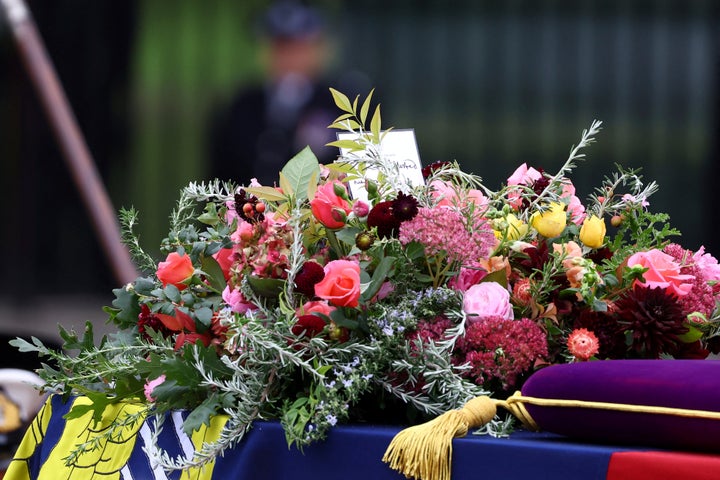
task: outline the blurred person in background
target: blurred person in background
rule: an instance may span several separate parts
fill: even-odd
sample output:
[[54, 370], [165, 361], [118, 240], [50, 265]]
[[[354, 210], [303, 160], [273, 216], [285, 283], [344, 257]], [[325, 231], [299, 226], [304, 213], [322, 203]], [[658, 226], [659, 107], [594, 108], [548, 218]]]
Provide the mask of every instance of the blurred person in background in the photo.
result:
[[357, 80], [347, 80], [351, 75], [329, 82], [326, 70], [329, 54], [326, 19], [318, 9], [300, 2], [284, 0], [274, 4], [266, 11], [262, 21], [264, 40], [268, 42], [267, 77], [263, 84], [242, 89], [226, 108], [213, 117], [210, 134], [210, 177], [233, 181], [247, 186], [254, 177], [262, 184], [270, 186], [277, 182], [278, 174], [286, 162], [306, 146], [310, 147], [321, 162], [333, 161], [338, 150], [324, 145], [335, 139], [335, 133], [327, 127], [339, 113], [328, 89], [332, 86], [349, 95], [358, 91]]

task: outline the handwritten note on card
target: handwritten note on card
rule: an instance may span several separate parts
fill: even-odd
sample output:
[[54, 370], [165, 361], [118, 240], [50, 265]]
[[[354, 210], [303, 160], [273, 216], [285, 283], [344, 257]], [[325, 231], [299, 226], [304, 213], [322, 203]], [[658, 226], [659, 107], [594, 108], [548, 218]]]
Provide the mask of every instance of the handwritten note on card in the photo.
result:
[[[381, 161], [386, 162], [395, 168], [385, 169], [396, 171], [398, 176], [395, 183], [405, 184], [411, 187], [423, 185], [422, 169], [414, 129], [399, 129], [386, 132], [380, 145]], [[358, 179], [349, 182], [350, 192], [353, 198], [365, 200], [368, 198], [364, 180]], [[342, 132], [338, 134], [338, 140], [357, 140], [357, 134], [349, 132]], [[379, 168], [368, 167], [364, 177], [376, 180]], [[341, 148], [341, 154], [345, 157], [349, 156], [349, 151]], [[362, 157], [363, 152], [357, 152], [353, 154]]]

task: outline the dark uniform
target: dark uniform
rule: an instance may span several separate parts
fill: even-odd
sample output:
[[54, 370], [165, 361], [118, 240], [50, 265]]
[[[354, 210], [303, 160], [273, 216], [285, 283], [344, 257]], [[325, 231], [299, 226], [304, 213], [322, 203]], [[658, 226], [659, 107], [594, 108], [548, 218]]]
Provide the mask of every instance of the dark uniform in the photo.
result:
[[231, 180], [246, 186], [253, 177], [265, 186], [277, 183], [279, 172], [287, 161], [305, 147], [309, 145], [321, 162], [332, 161], [338, 150], [324, 145], [336, 137], [327, 127], [339, 113], [329, 91], [330, 83], [318, 80], [319, 56], [304, 60], [303, 53], [292, 49], [292, 45], [310, 45], [322, 38], [324, 31], [323, 18], [317, 10], [296, 1], [284, 0], [270, 7], [263, 19], [263, 30], [271, 42], [274, 58], [282, 58], [282, 67], [271, 68], [271, 79], [264, 85], [240, 91], [226, 109], [214, 117], [210, 134], [210, 177]]

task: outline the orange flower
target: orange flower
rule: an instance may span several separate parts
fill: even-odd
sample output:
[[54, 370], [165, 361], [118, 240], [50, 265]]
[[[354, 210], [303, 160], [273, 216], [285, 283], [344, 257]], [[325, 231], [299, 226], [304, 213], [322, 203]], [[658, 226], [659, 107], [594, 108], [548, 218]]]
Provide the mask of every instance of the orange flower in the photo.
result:
[[180, 290], [184, 290], [188, 286], [184, 283], [194, 274], [194, 267], [188, 255], [181, 255], [176, 252], [172, 252], [167, 256], [166, 261], [159, 263], [156, 274], [158, 279], [162, 282], [164, 287], [171, 283]]
[[599, 341], [594, 333], [584, 328], [576, 329], [569, 335], [567, 344], [569, 351], [577, 360], [584, 361], [588, 360], [599, 351]]

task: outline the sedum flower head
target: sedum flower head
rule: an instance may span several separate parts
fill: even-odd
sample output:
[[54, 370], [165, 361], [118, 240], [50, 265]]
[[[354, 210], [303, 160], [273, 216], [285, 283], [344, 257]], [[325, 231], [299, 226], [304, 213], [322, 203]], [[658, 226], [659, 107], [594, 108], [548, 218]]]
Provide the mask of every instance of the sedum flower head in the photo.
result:
[[477, 221], [471, 230], [467, 228], [466, 220], [461, 213], [453, 209], [441, 207], [434, 208], [420, 208], [416, 217], [401, 224], [399, 234], [400, 241], [404, 246], [414, 241], [421, 243], [425, 248], [426, 255], [433, 256], [445, 252], [450, 262], [456, 261], [465, 265], [473, 264], [482, 258], [486, 258], [495, 242], [494, 234], [485, 221], [481, 220]]

